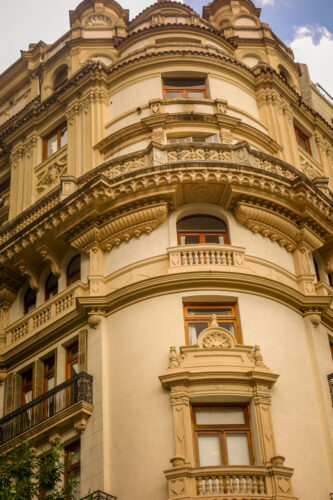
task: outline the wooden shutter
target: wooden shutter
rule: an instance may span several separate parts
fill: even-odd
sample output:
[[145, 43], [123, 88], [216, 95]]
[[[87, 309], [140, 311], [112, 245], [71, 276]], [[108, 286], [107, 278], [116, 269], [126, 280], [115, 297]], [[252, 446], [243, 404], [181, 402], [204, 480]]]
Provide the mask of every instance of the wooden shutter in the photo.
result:
[[10, 372], [7, 376], [5, 380], [5, 385], [4, 408], [4, 416], [10, 413], [21, 406], [22, 379], [20, 374], [14, 372]]
[[19, 409], [22, 405], [22, 378], [20, 374], [18, 373], [14, 373], [14, 409]]
[[44, 369], [44, 365], [43, 361], [39, 360], [35, 360], [33, 366], [33, 398], [35, 398], [43, 394], [43, 387]]
[[85, 373], [87, 370], [87, 330], [83, 330], [79, 332], [78, 339], [78, 372], [84, 371]]

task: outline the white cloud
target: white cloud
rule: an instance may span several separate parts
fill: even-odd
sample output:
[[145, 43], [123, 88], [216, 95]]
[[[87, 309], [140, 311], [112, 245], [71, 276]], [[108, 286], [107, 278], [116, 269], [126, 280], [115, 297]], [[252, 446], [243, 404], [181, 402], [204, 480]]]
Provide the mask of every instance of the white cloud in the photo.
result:
[[333, 74], [331, 65], [333, 50], [333, 35], [325, 26], [311, 25], [295, 27], [295, 35], [293, 40], [290, 44], [295, 56], [295, 61], [307, 64], [309, 68], [311, 78], [314, 83], [319, 83], [333, 96]]
[[262, 7], [266, 5], [274, 5], [275, 1], [276, 0], [256, 0], [255, 2], [256, 6]]

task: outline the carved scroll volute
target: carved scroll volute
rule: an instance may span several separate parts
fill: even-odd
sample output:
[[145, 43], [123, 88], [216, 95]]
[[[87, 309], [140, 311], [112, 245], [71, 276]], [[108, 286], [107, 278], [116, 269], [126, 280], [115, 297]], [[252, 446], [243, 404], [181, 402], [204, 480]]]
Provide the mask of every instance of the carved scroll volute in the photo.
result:
[[54, 249], [55, 248], [51, 249], [46, 245], [41, 245], [37, 250], [42, 257], [44, 261], [49, 263], [51, 268], [52, 273], [59, 278], [61, 274], [60, 261], [61, 263], [61, 254]]
[[39, 283], [39, 279], [40, 269], [30, 261], [29, 262], [29, 263], [24, 260], [19, 260], [16, 265], [22, 276], [28, 279], [30, 286], [33, 290], [38, 291], [39, 289], [40, 284]]

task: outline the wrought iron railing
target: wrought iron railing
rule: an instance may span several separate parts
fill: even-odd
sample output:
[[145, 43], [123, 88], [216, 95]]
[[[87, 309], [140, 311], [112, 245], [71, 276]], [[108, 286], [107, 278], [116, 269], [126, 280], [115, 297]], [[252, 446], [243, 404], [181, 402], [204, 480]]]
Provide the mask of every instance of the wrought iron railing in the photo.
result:
[[59, 413], [78, 402], [83, 401], [93, 404], [93, 396], [92, 387], [93, 377], [85, 372], [81, 372], [70, 379], [57, 386], [44, 394], [34, 399], [30, 402], [7, 415], [0, 420], [0, 445], [12, 439], [35, 426]]
[[328, 375], [328, 382], [331, 396], [332, 402], [333, 404], [333, 373], [332, 373]]
[[96, 492], [91, 493], [80, 500], [116, 500], [117, 497], [114, 496], [110, 494], [108, 494], [100, 490], [94, 491]]

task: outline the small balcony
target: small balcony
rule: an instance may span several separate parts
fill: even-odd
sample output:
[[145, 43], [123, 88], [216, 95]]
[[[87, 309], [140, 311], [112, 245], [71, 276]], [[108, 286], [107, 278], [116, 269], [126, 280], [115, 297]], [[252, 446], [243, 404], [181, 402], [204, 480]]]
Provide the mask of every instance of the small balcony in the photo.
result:
[[23, 439], [28, 433], [33, 439], [52, 432], [52, 428], [58, 427], [60, 425], [65, 426], [72, 423], [76, 429], [80, 431], [84, 430], [87, 419], [92, 413], [93, 409], [93, 377], [85, 372], [81, 372], [70, 379], [66, 381], [11, 413], [0, 419], [0, 452], [4, 450], [6, 444], [16, 438]]
[[210, 500], [274, 500], [276, 491], [283, 492], [283, 498], [288, 499], [297, 499], [292, 494], [292, 490], [290, 480], [292, 474], [292, 470], [279, 464], [272, 464], [265, 466], [227, 466], [191, 468], [185, 465], [181, 466], [175, 466], [165, 472], [169, 488], [169, 500], [178, 500], [182, 499], [191, 500], [203, 499]]
[[232, 267], [235, 268], [244, 266], [244, 258], [245, 248], [227, 245], [211, 244], [194, 244], [190, 245], [187, 245], [168, 248], [169, 262], [170, 267], [169, 272], [180, 272], [184, 271], [184, 268], [195, 268], [195, 270], [215, 269], [217, 270], [221, 269], [225, 270]]

